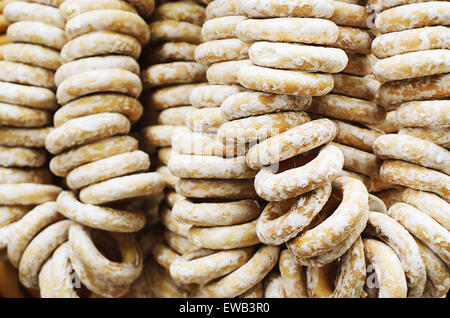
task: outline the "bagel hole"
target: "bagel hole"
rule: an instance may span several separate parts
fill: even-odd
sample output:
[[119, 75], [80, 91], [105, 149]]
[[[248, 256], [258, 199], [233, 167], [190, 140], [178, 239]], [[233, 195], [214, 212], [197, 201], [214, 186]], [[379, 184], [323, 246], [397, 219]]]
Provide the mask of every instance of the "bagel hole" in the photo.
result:
[[95, 246], [102, 255], [110, 261], [119, 263], [123, 261], [123, 258], [117, 243], [111, 236], [108, 232], [92, 231], [91, 237], [93, 242]]
[[77, 275], [75, 271], [73, 271], [73, 281], [78, 282], [80, 283], [74, 288], [75, 293], [81, 298], [90, 298], [93, 294], [82, 282], [78, 275]]
[[333, 189], [330, 196], [328, 200], [323, 207], [322, 210], [318, 213], [310, 224], [306, 226], [302, 232], [305, 232], [317, 226], [323, 222], [330, 216], [331, 216], [341, 203], [342, 198], [341, 194], [337, 190], [333, 188]]
[[277, 173], [279, 173], [292, 169], [306, 165], [317, 157], [320, 151], [320, 148], [316, 148], [314, 149], [309, 151], [298, 155], [294, 157], [279, 162], [278, 167]]

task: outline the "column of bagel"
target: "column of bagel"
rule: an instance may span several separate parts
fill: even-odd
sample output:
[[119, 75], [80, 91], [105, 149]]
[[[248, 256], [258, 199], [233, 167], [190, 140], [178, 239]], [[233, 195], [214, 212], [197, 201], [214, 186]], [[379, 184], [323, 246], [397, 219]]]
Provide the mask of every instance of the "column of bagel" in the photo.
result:
[[181, 254], [197, 249], [188, 242], [184, 228], [174, 221], [171, 210], [175, 202], [181, 198], [174, 189], [179, 178], [171, 173], [167, 166], [172, 153], [172, 135], [178, 130], [185, 128], [185, 117], [193, 108], [190, 101], [190, 94], [193, 89], [206, 84], [206, 67], [196, 62], [194, 58], [194, 51], [201, 42], [201, 26], [204, 20], [205, 12], [204, 4], [184, 1], [162, 2], [157, 5], [150, 22], [150, 28], [152, 35], [152, 40], [147, 47], [148, 53], [144, 53], [143, 60], [148, 66], [144, 69], [142, 76], [146, 92], [143, 98], [145, 109], [143, 118], [140, 123], [142, 128], [141, 135], [146, 151], [155, 156], [158, 163], [157, 169], [164, 178], [168, 190], [160, 197], [154, 200], [152, 208], [160, 235], [156, 240], [148, 239], [153, 234], [143, 235], [142, 240], [147, 240], [144, 250], [150, 254], [144, 268], [144, 272], [136, 287], [140, 294], [166, 298], [186, 297], [187, 290], [173, 281], [168, 270], [171, 262]]
[[5, 18], [3, 14], [4, 7], [10, 2], [12, 1], [8, 0], [3, 0], [1, 1], [0, 2], [0, 60], [3, 60], [3, 51], [5, 47], [6, 44], [9, 43], [8, 36], [7, 38], [6, 32], [8, 25], [8, 23]]
[[48, 249], [53, 249], [41, 259], [42, 266], [38, 271], [41, 297], [119, 297], [125, 294], [142, 271], [142, 256], [134, 234], [145, 226], [146, 219], [144, 213], [129, 201], [161, 193], [165, 185], [160, 173], [149, 172], [150, 162], [148, 155], [139, 149], [138, 141], [129, 135], [131, 127], [142, 116], [143, 108], [138, 99], [142, 89], [139, 66], [137, 62], [143, 46], [150, 40], [150, 30], [144, 19], [153, 11], [154, 2], [146, 0], [129, 1], [107, 0], [96, 1], [78, 0], [68, 0], [60, 4], [59, 14], [67, 41], [61, 49], [59, 58], [61, 65], [56, 71], [54, 80], [57, 87], [56, 100], [61, 106], [53, 116], [54, 129], [45, 138], [46, 149], [54, 155], [50, 162], [50, 170], [57, 176], [63, 178], [65, 189], [57, 197], [55, 208], [59, 214], [67, 218], [66, 228], [55, 229], [53, 241], [46, 235]]
[[[369, 0], [369, 4], [377, 13], [375, 20], [375, 29], [378, 34], [372, 45], [372, 51], [380, 60], [374, 65], [373, 74], [383, 83], [377, 94], [377, 102], [387, 109], [396, 111], [396, 120], [402, 127], [397, 134], [390, 133], [377, 138], [373, 145], [373, 152], [384, 161], [380, 169], [380, 176], [386, 182], [397, 186], [397, 189], [380, 193], [388, 208], [384, 215], [370, 215], [371, 233], [375, 232], [380, 236], [386, 235], [397, 247], [390, 245], [398, 255], [407, 278], [407, 292], [409, 297], [445, 297], [450, 287], [449, 257], [450, 245], [450, 185], [449, 148], [450, 78], [450, 52], [449, 48], [450, 30], [450, 3], [433, 1], [410, 1], [406, 0], [386, 1]], [[393, 238], [394, 229], [400, 233]]]
[[334, 5], [335, 9], [330, 19], [338, 25], [339, 31], [339, 38], [332, 46], [344, 49], [348, 57], [347, 66], [341, 72], [334, 74], [334, 87], [329, 94], [319, 97], [314, 97], [311, 106], [307, 111], [318, 115], [333, 118], [338, 127], [338, 133], [333, 144], [341, 150], [344, 156], [344, 174], [356, 177], [362, 180], [370, 192], [375, 192], [392, 187], [380, 180], [379, 173], [380, 160], [372, 152], [372, 145], [375, 139], [384, 133], [383, 129], [386, 124], [386, 110], [375, 103], [375, 95], [380, 84], [371, 74], [376, 58], [371, 55], [371, 45], [373, 36], [367, 25], [369, 16], [364, 5], [335, 1]]
[[207, 297], [218, 298], [243, 297], [262, 297], [262, 281], [278, 260], [278, 247], [265, 246], [260, 243], [256, 234], [256, 222], [261, 210], [253, 184], [256, 171], [249, 168], [245, 161], [246, 145], [223, 144], [217, 133], [220, 126], [226, 121], [222, 116], [220, 106], [224, 99], [231, 95], [246, 90], [237, 82], [237, 72], [241, 66], [249, 63], [247, 51], [249, 45], [236, 38], [235, 31], [236, 24], [246, 19], [239, 12], [235, 1], [216, 0], [209, 3], [206, 9], [206, 20], [202, 28], [203, 43], [195, 49], [195, 60], [207, 69], [206, 73], [209, 84], [194, 88], [189, 96], [193, 110], [186, 114], [186, 127], [175, 132], [172, 137], [172, 152], [168, 165], [169, 171], [179, 179], [175, 185], [176, 193], [172, 193], [172, 209], [167, 212], [169, 222], [165, 224], [172, 231], [178, 234], [179, 242], [185, 242], [184, 250], [177, 249], [178, 254], [171, 252], [172, 259], [164, 258], [173, 246], [175, 235], [170, 243], [165, 246], [157, 244], [153, 252], [155, 259], [166, 268], [174, 284], [184, 288], [184, 297]]
[[[250, 64], [242, 67], [238, 73], [239, 83], [249, 90], [229, 97], [222, 103], [221, 110], [228, 121], [219, 128], [218, 134], [224, 143], [246, 143], [251, 146], [246, 155], [246, 161], [249, 168], [258, 170], [254, 184], [258, 196], [268, 202], [257, 221], [256, 230], [259, 241], [270, 246], [288, 247], [281, 251], [279, 262], [264, 282], [264, 297], [358, 297], [362, 295], [366, 272], [363, 245], [361, 235], [366, 225], [369, 211], [369, 195], [366, 187], [358, 178], [342, 176], [345, 156], [338, 146], [332, 143], [339, 132], [338, 124], [332, 120], [318, 116], [317, 105], [339, 91], [339, 85], [333, 93], [336, 81], [333, 75], [348, 69], [356, 69], [362, 67], [357, 62], [347, 68], [349, 58], [344, 50], [369, 53], [367, 49], [368, 36], [365, 31], [336, 25], [351, 20], [346, 4], [337, 5], [332, 1], [272, 1], [253, 0], [240, 2], [241, 13], [248, 18], [236, 27], [237, 38], [251, 45], [249, 49]], [[325, 291], [319, 287], [325, 285], [324, 272], [333, 275], [332, 267], [338, 267], [338, 274], [326, 279], [331, 280], [335, 278], [336, 284]], [[345, 105], [357, 102], [378, 115], [376, 105], [362, 100], [350, 100]], [[356, 12], [361, 12], [364, 8], [358, 6]], [[344, 89], [346, 85], [340, 84], [340, 90]], [[358, 61], [364, 61], [363, 55]], [[376, 122], [372, 115], [371, 122]]]
[[[38, 286], [38, 278], [39, 270], [48, 255], [55, 248], [44, 245], [54, 238], [54, 233], [66, 231], [68, 224], [58, 212], [55, 200], [61, 191], [60, 187], [53, 185], [55, 181], [48, 167], [49, 156], [45, 149], [45, 139], [51, 130], [53, 113], [57, 108], [57, 101], [55, 93], [54, 74], [59, 65], [59, 53], [66, 40], [64, 33], [64, 24], [58, 14], [58, 1], [3, 1], [3, 18], [9, 24], [7, 36], [10, 43], [2, 46], [0, 66], [0, 256], [5, 262], [2, 267], [2, 282], [10, 281], [9, 287], [1, 286], [3, 296], [21, 297], [25, 295], [25, 288], [32, 290], [33, 296]], [[53, 244], [58, 245], [58, 238]]]

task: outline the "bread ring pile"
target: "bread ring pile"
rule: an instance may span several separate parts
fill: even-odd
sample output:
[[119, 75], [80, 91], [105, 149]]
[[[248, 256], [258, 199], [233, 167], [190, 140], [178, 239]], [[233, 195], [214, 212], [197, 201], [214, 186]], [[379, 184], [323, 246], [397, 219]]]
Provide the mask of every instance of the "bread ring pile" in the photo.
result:
[[449, 2], [419, 0], [19, 0], [0, 0], [0, 33], [6, 31], [7, 38], [0, 35], [0, 287], [0, 297], [91, 298], [445, 298], [450, 288], [450, 241], [449, 66]]

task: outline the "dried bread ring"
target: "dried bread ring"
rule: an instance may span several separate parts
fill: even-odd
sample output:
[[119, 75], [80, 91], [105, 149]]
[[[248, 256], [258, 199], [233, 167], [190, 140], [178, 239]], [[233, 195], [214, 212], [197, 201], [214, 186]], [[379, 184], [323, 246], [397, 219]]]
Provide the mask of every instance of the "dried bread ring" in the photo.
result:
[[430, 141], [442, 147], [446, 148], [450, 148], [450, 129], [443, 127], [409, 127], [407, 128], [403, 128], [398, 131], [398, 134], [403, 134], [412, 136], [426, 140]]
[[141, 45], [145, 45], [150, 40], [150, 29], [144, 20], [137, 14], [121, 10], [109, 9], [103, 9], [82, 13], [68, 20], [65, 27], [66, 36], [70, 40], [81, 35], [97, 31], [105, 31], [121, 33], [134, 37], [139, 41]]
[[333, 76], [329, 74], [309, 73], [301, 71], [280, 70], [274, 69], [251, 65], [246, 65], [239, 68], [238, 78], [241, 85], [247, 88], [270, 93], [284, 94], [302, 96], [319, 96], [327, 94], [332, 90], [334, 83]]
[[107, 231], [125, 233], [135, 232], [143, 228], [146, 222], [144, 214], [139, 210], [135, 211], [131, 211], [124, 209], [95, 206], [96, 205], [83, 204], [76, 199], [73, 192], [64, 191], [60, 193], [57, 199], [58, 209], [59, 212], [69, 219], [86, 226]]
[[404, 126], [409, 127], [438, 126], [446, 126], [450, 124], [450, 114], [449, 110], [450, 106], [448, 100], [434, 100], [432, 101], [415, 101], [404, 103], [397, 109], [396, 116], [397, 121]]
[[[115, 69], [104, 69], [100, 70], [93, 70], [74, 75], [65, 80], [58, 86], [57, 95], [58, 102], [63, 105], [79, 97], [93, 93], [104, 92], [112, 92], [121, 93], [133, 97], [138, 98], [142, 90], [142, 85], [139, 76], [127, 70]], [[85, 84], [89, 82], [89, 86]]]
[[62, 219], [62, 215], [58, 213], [56, 202], [46, 202], [36, 207], [25, 215], [22, 219], [15, 223], [14, 227], [9, 231], [8, 240], [8, 247], [7, 252], [9, 260], [13, 266], [18, 267], [21, 258], [28, 245], [32, 241], [33, 237], [46, 227]]
[[198, 108], [209, 107], [217, 107], [221, 106], [222, 102], [230, 96], [240, 93], [246, 90], [240, 86], [236, 85], [207, 85], [194, 88], [191, 93], [189, 100], [191, 105]]
[[58, 106], [54, 92], [49, 89], [40, 87], [36, 87], [18, 84], [9, 83], [0, 81], [0, 101], [5, 103], [26, 106], [46, 110], [54, 110], [58, 108]]
[[44, 165], [47, 160], [47, 156], [46, 152], [42, 149], [29, 148], [23, 147], [8, 147], [0, 146], [0, 166], [7, 167], [40, 167]]
[[205, 80], [205, 74], [207, 67], [195, 62], [171, 62], [173, 63], [156, 64], [149, 67], [143, 71], [142, 76], [143, 83], [147, 87], [152, 87], [173, 84], [177, 84], [201, 82]]
[[121, 201], [125, 199], [155, 195], [161, 193], [165, 187], [165, 183], [161, 175], [155, 172], [148, 173], [142, 173], [118, 177], [85, 187], [79, 192], [80, 201], [87, 204], [94, 204], [99, 205], [111, 202]]
[[189, 97], [193, 89], [197, 87], [204, 86], [204, 83], [197, 83], [195, 84], [183, 84], [165, 87], [157, 88], [150, 92], [147, 98], [145, 106], [153, 110], [159, 110], [172, 107], [190, 105]]
[[7, 34], [11, 42], [17, 42], [30, 43], [40, 45], [58, 50], [61, 50], [67, 41], [64, 30], [60, 28], [43, 22], [37, 21], [21, 21], [12, 24], [8, 27]]
[[419, 240], [415, 238], [416, 243], [419, 249], [421, 256], [426, 267], [427, 277], [427, 281], [424, 293], [421, 297], [431, 297], [436, 298], [445, 296], [450, 288], [450, 272], [442, 260], [431, 250], [424, 244]]
[[206, 179], [180, 179], [175, 188], [177, 192], [184, 197], [197, 198], [212, 198], [210, 199], [219, 198], [226, 198], [230, 200], [236, 200], [253, 198], [257, 197], [252, 179], [230, 180]]
[[247, 149], [246, 145], [224, 145], [221, 140], [218, 139], [215, 134], [192, 132], [181, 134], [172, 139], [172, 146], [175, 152], [182, 154], [191, 155], [216, 156], [225, 157], [225, 158], [245, 155]]
[[71, 147], [84, 144], [111, 136], [122, 134], [128, 134], [130, 127], [130, 123], [125, 116], [115, 113], [100, 113], [70, 120], [64, 124], [53, 130], [47, 135], [46, 142], [46, 149], [53, 154], [57, 154]]
[[403, 202], [403, 200], [402, 195], [403, 191], [398, 189], [388, 189], [390, 190], [386, 190], [376, 193], [376, 196], [382, 200], [385, 204], [387, 208], [398, 202]]
[[408, 297], [420, 297], [423, 293], [426, 281], [426, 271], [424, 261], [423, 263], [419, 249], [415, 243], [414, 238], [410, 235], [406, 229], [393, 219], [383, 213], [375, 212], [369, 212], [368, 228], [366, 228], [366, 234], [373, 234], [389, 246], [390, 246], [397, 255], [404, 269], [406, 277], [408, 290]]
[[59, 15], [58, 9], [53, 7], [37, 3], [24, 2], [22, 1], [20, 2], [13, 2], [9, 4], [4, 8], [3, 13], [7, 22], [11, 24], [15, 22], [22, 21], [33, 21], [42, 22], [64, 29], [65, 24], [63, 20]]
[[171, 20], [182, 21], [192, 23], [200, 26], [203, 24], [205, 17], [205, 9], [200, 5], [193, 2], [176, 2], [174, 3], [165, 3], [160, 5], [156, 8], [152, 17], [152, 21]]
[[182, 236], [168, 230], [165, 230], [163, 234], [165, 240], [170, 247], [178, 253], [182, 255], [185, 254], [190, 253], [196, 250], [198, 250], [198, 248], [188, 241], [188, 239]]
[[369, 16], [368, 12], [364, 6], [356, 4], [351, 3], [347, 3], [343, 1], [338, 1], [333, 3], [334, 9], [333, 14], [328, 18], [338, 25], [349, 26], [361, 28], [367, 28], [367, 21], [369, 20]]
[[271, 271], [264, 279], [263, 282], [264, 294], [264, 298], [286, 298], [282, 282], [282, 279], [279, 273], [275, 271]]
[[257, 220], [235, 225], [208, 227], [200, 227], [194, 226], [189, 229], [189, 241], [199, 247], [211, 249], [232, 249], [252, 246], [260, 243], [256, 233], [256, 226]]
[[407, 203], [419, 209], [430, 216], [448, 230], [450, 231], [450, 204], [436, 195], [431, 193], [407, 188], [402, 193], [402, 198], [403, 202]]
[[191, 106], [181, 106], [179, 107], [174, 107], [162, 110], [162, 111], [158, 113], [157, 118], [157, 120], [158, 124], [162, 125], [183, 126], [185, 125], [185, 118], [189, 112], [190, 112], [195, 108]]
[[155, 125], [147, 127], [142, 130], [142, 135], [144, 142], [150, 145], [161, 147], [166, 147], [171, 146], [172, 135], [177, 126], [167, 125]]
[[63, 1], [59, 7], [59, 12], [62, 17], [67, 21], [77, 15], [87, 12], [97, 10], [112, 9], [124, 11], [129, 12], [137, 13], [133, 6], [129, 4], [123, 0], [99, 0], [95, 1], [85, 0], [66, 0], [68, 1]]
[[310, 121], [309, 116], [304, 112], [285, 111], [271, 114], [267, 114], [244, 118], [239, 119], [223, 123], [218, 130], [217, 137], [225, 144], [245, 143], [258, 141], [275, 136]]
[[363, 239], [366, 262], [370, 264], [377, 276], [379, 289], [378, 298], [407, 298], [407, 286], [406, 279], [402, 265], [396, 254], [394, 252], [389, 246], [379, 241], [372, 239]]
[[443, 173], [427, 168], [414, 164], [396, 160], [388, 160], [383, 162], [380, 169], [380, 177], [386, 182], [408, 187], [419, 190], [433, 192], [439, 195], [445, 199], [450, 201], [450, 177]]
[[449, 267], [450, 259], [450, 251], [449, 247], [450, 241], [450, 232], [428, 215], [415, 207], [406, 203], [397, 203], [389, 208], [387, 214], [394, 219], [425, 244], [444, 261], [444, 263]]
[[159, 213], [159, 218], [161, 222], [164, 226], [167, 229], [171, 232], [181, 236], [185, 238], [187, 238], [189, 234], [189, 231], [192, 226], [191, 224], [182, 223], [177, 221], [174, 216], [171, 209], [164, 205], [160, 210]]
[[289, 199], [285, 201], [271, 202], [265, 207], [258, 219], [256, 230], [259, 239], [262, 243], [270, 245], [279, 245], [293, 238], [303, 230], [321, 210], [327, 201], [331, 193], [331, 184], [327, 184], [293, 200]]
[[59, 53], [55, 50], [38, 45], [21, 43], [11, 43], [6, 46], [3, 52], [3, 58], [7, 61], [22, 63], [47, 69], [55, 71], [60, 67], [59, 57]]
[[344, 169], [352, 171], [363, 175], [370, 176], [374, 176], [378, 175], [381, 162], [374, 154], [365, 151], [359, 150], [353, 147], [348, 146], [333, 142], [329, 144], [331, 144], [339, 149], [342, 153], [344, 157]]
[[443, 148], [433, 143], [413, 136], [392, 134], [388, 134], [379, 137], [374, 143], [373, 148], [374, 153], [379, 157], [383, 159], [389, 158], [407, 161], [444, 172], [448, 175], [450, 172], [450, 152]]
[[198, 297], [208, 297], [221, 298], [234, 297], [242, 294], [260, 282], [272, 269], [277, 263], [279, 255], [279, 247], [269, 246], [262, 246], [252, 257], [249, 261], [231, 273], [217, 281], [208, 284], [199, 290]]
[[115, 93], [104, 93], [100, 94], [95, 94], [81, 97], [66, 104], [57, 111], [54, 115], [54, 126], [58, 127], [73, 119], [95, 114], [110, 112], [111, 113], [118, 113], [126, 116], [132, 124], [136, 123], [143, 113], [143, 108], [140, 102], [135, 98], [121, 94]]
[[69, 257], [70, 251], [70, 247], [69, 242], [65, 242], [56, 249], [51, 258], [46, 261], [39, 274], [39, 280], [40, 296], [43, 298], [53, 298], [57, 297], [72, 298], [80, 298], [75, 290], [73, 280], [71, 273], [73, 270]]
[[197, 203], [186, 200], [180, 200], [175, 203], [172, 209], [173, 216], [178, 222], [195, 225], [196, 226], [221, 226], [241, 224], [253, 220], [260, 215], [259, 204], [253, 200], [244, 200], [229, 202], [203, 202]]
[[58, 86], [65, 80], [73, 76], [87, 71], [105, 69], [111, 69], [115, 68], [129, 71], [138, 75], [140, 75], [140, 69], [135, 59], [129, 56], [110, 55], [108, 56], [103, 56], [91, 57], [78, 60], [67, 63], [58, 68], [55, 74], [55, 84]]
[[450, 24], [450, 18], [449, 14], [450, 10], [450, 3], [443, 1], [432, 1], [425, 3], [416, 3], [408, 4], [386, 10], [376, 16], [375, 22], [375, 26], [380, 32], [385, 33], [435, 25], [446, 25]]
[[311, 103], [311, 98], [309, 97], [296, 96], [292, 95], [282, 95], [257, 92], [245, 92], [237, 93], [227, 97], [220, 106], [222, 114], [227, 120], [231, 120], [246, 117], [281, 111], [287, 111], [292, 110], [299, 111], [308, 109], [308, 108]]
[[[50, 172], [45, 168], [39, 169], [32, 169], [10, 168], [6, 168], [0, 167], [0, 184], [6, 184], [29, 183], [44, 184], [48, 184], [52, 183], [52, 176]], [[0, 220], [0, 227], [2, 223]]]
[[295, 258], [289, 250], [285, 249], [286, 250], [281, 251], [279, 259], [279, 269], [282, 281], [283, 288], [286, 298], [307, 298], [306, 281], [305, 273], [302, 267], [297, 264]]
[[342, 201], [330, 217], [315, 227], [304, 232], [289, 242], [289, 248], [297, 258], [310, 258], [328, 252], [332, 251], [335, 247], [344, 242], [349, 235], [357, 226], [359, 222], [368, 211], [368, 193], [363, 183], [356, 179], [347, 177], [340, 177], [333, 181], [333, 188], [342, 191]]
[[26, 183], [21, 183], [17, 184], [0, 184], [1, 195], [0, 196], [0, 205], [35, 205], [43, 203], [50, 201], [54, 201], [62, 189], [59, 187], [51, 185], [38, 184]]
[[[333, 44], [337, 41], [339, 34], [339, 29], [333, 22], [324, 19], [308, 18], [274, 18], [270, 19], [249, 19], [242, 22], [236, 27], [236, 34], [241, 41], [246, 42], [262, 41], [284, 42], [295, 42], [317, 44]], [[297, 32], [289, 32], [294, 29]]]
[[425, 2], [434, 1], [432, 0], [382, 0], [368, 0], [368, 5], [375, 10], [381, 11], [384, 10], [394, 7], [401, 6], [407, 4], [415, 3], [420, 2]]
[[201, 33], [201, 27], [197, 25], [190, 23], [181, 21], [171, 20], [165, 20], [161, 21], [156, 21], [151, 23], [149, 27], [150, 27], [151, 39], [149, 40], [153, 43], [165, 41], [169, 42], [170, 41], [178, 41], [187, 42], [195, 44], [199, 44], [202, 42]]
[[73, 190], [77, 190], [92, 184], [97, 183], [116, 177], [142, 171], [148, 170], [150, 166], [150, 161], [148, 155], [142, 151], [136, 150], [137, 151], [127, 152], [107, 157], [84, 165], [76, 168], [69, 173], [66, 177], [66, 182], [68, 187]]
[[209, 3], [205, 11], [207, 21], [208, 20], [219, 17], [230, 16], [237, 16], [241, 15], [241, 4], [239, 0], [218, 0], [213, 2]]
[[141, 45], [134, 37], [118, 33], [103, 31], [94, 32], [82, 35], [72, 40], [67, 42], [61, 50], [60, 55], [60, 59], [61, 63], [67, 63], [74, 60], [99, 55], [117, 54], [120, 55], [128, 55], [137, 60], [141, 53]]
[[213, 133], [217, 132], [219, 128], [227, 121], [222, 115], [220, 108], [216, 107], [212, 107], [210, 108], [194, 108], [186, 114], [185, 121], [185, 125], [191, 130], [195, 132], [206, 132]]
[[229, 39], [236, 38], [235, 30], [238, 24], [247, 18], [243, 16], [226, 16], [223, 17], [212, 19], [205, 22], [202, 27], [202, 38], [204, 42], [209, 41], [223, 39]]
[[373, 72], [377, 80], [384, 82], [425, 76], [450, 72], [450, 50], [444, 49], [435, 49], [426, 51], [412, 52], [390, 57], [379, 61], [374, 65]]
[[28, 288], [39, 288], [39, 273], [42, 266], [57, 248], [68, 239], [68, 231], [71, 221], [67, 220], [63, 220], [55, 223], [47, 227], [41, 232], [34, 237], [23, 253], [19, 265], [19, 279], [24, 286]]
[[15, 147], [45, 147], [45, 141], [46, 137], [52, 129], [51, 127], [45, 127], [43, 128], [0, 128], [0, 145]]
[[164, 165], [168, 165], [170, 158], [172, 155], [173, 151], [172, 147], [163, 147], [158, 150], [158, 158]]
[[224, 158], [216, 156], [201, 156], [195, 155], [173, 154], [168, 165], [169, 170], [176, 176], [183, 178], [215, 179], [252, 179], [256, 174], [258, 172], [247, 167], [244, 156], [233, 158]]
[[328, 264], [323, 267], [307, 267], [306, 273], [308, 296], [315, 298], [359, 298], [363, 290], [364, 283], [366, 274], [366, 270], [364, 254], [364, 247], [361, 238], [358, 238], [349, 250], [344, 255], [338, 266], [338, 273], [336, 280], [335, 287], [332, 286], [330, 281], [335, 264], [331, 263]]
[[160, 63], [180, 61], [195, 61], [195, 50], [197, 45], [191, 43], [185, 42], [164, 42], [151, 48], [151, 52], [147, 54], [145, 51], [143, 55], [152, 64], [156, 64]]
[[347, 64], [348, 60], [347, 56], [343, 50], [334, 48], [318, 47], [286, 43], [254, 42], [248, 50], [248, 54], [253, 64], [260, 66], [274, 68], [299, 70], [313, 72], [336, 73], [343, 71]]
[[134, 151], [138, 149], [138, 143], [136, 139], [128, 136], [119, 136], [104, 139], [72, 149], [66, 152], [53, 157], [50, 162], [50, 170], [56, 175], [65, 178], [70, 171], [85, 164], [113, 156]]
[[427, 27], [384, 34], [376, 37], [372, 44], [372, 52], [379, 58], [386, 58], [392, 56], [410, 52], [421, 51], [436, 49], [446, 49], [450, 48], [448, 41], [450, 34], [450, 28], [445, 26], [435, 26], [431, 27]]
[[329, 18], [332, 16], [335, 6], [331, 1], [322, 1], [320, 2], [308, 0], [297, 1], [295, 0], [272, 0], [268, 1], [264, 0], [249, 0], [240, 2], [241, 6], [240, 10], [245, 16], [255, 18], [287, 17], [306, 17]]
[[328, 45], [348, 51], [355, 53], [364, 54], [371, 54], [371, 46], [373, 35], [369, 31], [357, 28], [338, 26], [338, 36], [337, 40], [333, 43]]
[[372, 81], [371, 77], [364, 77], [352, 75], [344, 74], [333, 74], [334, 80], [334, 86], [331, 92], [332, 93], [371, 101], [375, 98], [377, 91], [372, 89], [370, 81]]
[[438, 75], [395, 81], [383, 84], [377, 92], [376, 102], [387, 109], [394, 107], [397, 108], [398, 104], [410, 101], [417, 101], [429, 99], [438, 99], [447, 97], [450, 89], [450, 74], [438, 74]]
[[268, 201], [279, 201], [294, 197], [310, 191], [319, 187], [335, 179], [342, 169], [344, 163], [344, 159], [341, 151], [333, 145], [326, 145], [312, 161], [300, 167], [277, 173], [271, 166], [262, 168], [255, 177], [255, 189], [259, 196]]
[[7, 61], [0, 61], [0, 80], [2, 81], [33, 86], [41, 87], [50, 89], [54, 89], [56, 87], [53, 80], [54, 74], [52, 71], [38, 67], [25, 64]]
[[384, 119], [386, 115], [386, 111], [383, 108], [372, 102], [350, 97], [343, 96], [341, 95], [329, 94], [327, 95], [313, 98], [312, 103], [308, 110], [310, 112], [345, 120], [354, 121], [369, 124], [375, 124]]
[[318, 147], [334, 139], [337, 134], [337, 126], [331, 121], [327, 119], [319, 119], [312, 121], [298, 124], [269, 138], [250, 148], [246, 156], [247, 164], [250, 168], [255, 169], [288, 159]]
[[338, 128], [338, 133], [335, 139], [336, 142], [350, 146], [367, 152], [371, 152], [374, 141], [383, 134], [375, 130], [364, 128], [338, 120], [334, 120], [334, 121]]
[[202, 43], [196, 48], [195, 53], [195, 60], [199, 63], [206, 65], [227, 61], [248, 59], [248, 50], [250, 46], [249, 44], [245, 43], [238, 39], [232, 38], [234, 39], [226, 39], [214, 40]]
[[235, 270], [247, 262], [253, 254], [254, 250], [253, 248], [244, 248], [242, 249], [226, 250], [217, 252], [209, 255], [195, 255], [196, 253], [192, 253], [186, 254], [181, 257], [174, 260], [170, 266], [170, 273], [175, 282], [186, 284], [190, 284], [194, 283], [201, 284], [205, 284], [216, 278], [224, 276]]
[[83, 225], [72, 223], [69, 230], [69, 240], [71, 247], [70, 259], [75, 271], [83, 283], [86, 286], [95, 293], [103, 296], [116, 297], [126, 292], [128, 285], [132, 283], [140, 274], [142, 270], [143, 262], [139, 249], [135, 240], [127, 234], [119, 233], [114, 233], [110, 234], [111, 238], [117, 243], [123, 258], [120, 263], [111, 261], [104, 257], [95, 246], [87, 229]]
[[237, 61], [231, 61], [216, 63], [209, 67], [206, 73], [206, 78], [210, 84], [223, 84], [225, 85], [240, 84], [238, 77], [238, 73], [241, 68], [247, 65], [251, 65], [251, 60], [239, 60]]
[[25, 127], [41, 127], [50, 124], [52, 121], [52, 116], [50, 112], [42, 110], [36, 109], [15, 105], [0, 103], [0, 126]]

